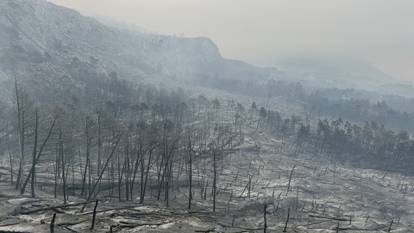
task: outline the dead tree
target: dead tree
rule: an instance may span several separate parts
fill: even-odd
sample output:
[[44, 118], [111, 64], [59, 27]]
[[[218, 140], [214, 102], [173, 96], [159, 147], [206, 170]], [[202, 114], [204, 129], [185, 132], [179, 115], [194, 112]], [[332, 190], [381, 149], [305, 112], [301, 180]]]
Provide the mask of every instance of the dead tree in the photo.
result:
[[13, 172], [14, 172], [13, 167], [13, 157], [11, 153], [9, 151], [8, 155], [9, 153], [9, 158], [10, 174], [10, 183], [12, 186], [14, 181]]
[[64, 155], [63, 138], [62, 134], [63, 136], [62, 128], [60, 128], [59, 131], [59, 155], [61, 164], [62, 172], [62, 187], [64, 204], [68, 203], [67, 202], [67, 194], [66, 189], [67, 191], [66, 183], [67, 179], [66, 178], [66, 167]]
[[288, 208], [288, 211], [286, 220], [283, 232], [287, 232], [287, 229], [290, 216], [290, 208]]
[[248, 199], [252, 198], [251, 197], [251, 187], [252, 179], [252, 175], [248, 175]]
[[169, 161], [167, 169], [167, 173], [166, 177], [165, 186], [164, 190], [166, 191], [164, 193], [165, 197], [166, 207], [169, 207], [170, 189], [171, 184], [173, 177], [172, 179], [173, 173], [173, 161], [172, 157]]
[[213, 151], [213, 185], [212, 190], [213, 188], [213, 212], [217, 211], [216, 210], [216, 197], [217, 181], [217, 174], [216, 157], [216, 152], [214, 148]]
[[227, 207], [226, 212], [229, 213], [230, 211], [230, 204], [232, 200], [233, 196], [233, 191], [231, 191], [229, 199], [227, 203]]
[[101, 168], [101, 150], [102, 146], [101, 131], [101, 114], [99, 111], [97, 114], [97, 130], [98, 136], [97, 134], [98, 151], [97, 156], [98, 154], [97, 163], [97, 175], [99, 175]]
[[292, 168], [290, 172], [288, 183], [286, 192], [286, 196], [287, 196], [290, 190], [291, 181], [295, 167], [296, 167], [296, 163]]
[[130, 196], [132, 200], [133, 191], [137, 173], [138, 172], [138, 168], [140, 167], [141, 179], [140, 183], [141, 185], [141, 190], [142, 188], [143, 179], [144, 167], [144, 155], [143, 146], [141, 140], [140, 141], [138, 147], [136, 150], [135, 160], [133, 168], [129, 191], [130, 191]]
[[163, 117], [162, 128], [162, 134], [161, 141], [162, 141], [160, 146], [162, 146], [161, 153], [161, 160], [158, 167], [157, 180], [158, 189], [157, 192], [157, 200], [160, 200], [162, 190], [165, 185], [164, 183], [165, 177], [169, 163], [170, 155], [168, 147], [169, 143], [168, 136], [168, 128], [169, 122], [166, 118], [166, 116], [161, 116]]
[[22, 195], [25, 191], [25, 189], [29, 180], [33, 174], [35, 167], [38, 162], [47, 143], [51, 135], [55, 125], [57, 119], [55, 116], [52, 122], [47, 135], [39, 149], [39, 150], [35, 159], [34, 163], [32, 163], [31, 169], [20, 191], [20, 192]]
[[59, 159], [59, 150], [60, 149], [56, 148], [55, 157], [55, 162], [54, 166], [55, 164], [54, 171], [54, 198], [57, 198], [57, 191], [59, 171], [60, 162]]
[[267, 213], [267, 204], [264, 204], [264, 233], [268, 232], [267, 231], [267, 215], [266, 217]]
[[[147, 185], [149, 174], [150, 167], [151, 165], [152, 153], [154, 149], [155, 148], [151, 148], [149, 151], [148, 162], [147, 160], [147, 165], [145, 173], [145, 177], [144, 182], [141, 182], [140, 200], [139, 202], [141, 205], [144, 201], [145, 196], [146, 192]], [[142, 177], [143, 179], [143, 176]]]
[[95, 225], [96, 216], [96, 212], [99, 200], [96, 200], [95, 205], [93, 211], [93, 216], [91, 225], [90, 229], [93, 230]]
[[38, 135], [38, 111], [36, 108], [35, 113], [35, 121], [34, 138], [33, 157], [32, 163], [32, 167], [31, 186], [31, 196], [34, 197], [35, 197], [35, 180], [36, 170], [35, 172], [36, 164], [37, 145]]
[[26, 127], [25, 112], [25, 103], [23, 94], [20, 90], [18, 86], [17, 80], [15, 77], [15, 93], [16, 97], [17, 117], [17, 126], [19, 139], [20, 159], [18, 171], [15, 188], [16, 190], [20, 188], [21, 182], [22, 180], [24, 163], [25, 155], [24, 148], [25, 150], [25, 136], [26, 130], [25, 125]]
[[125, 198], [128, 202], [129, 198], [129, 196], [130, 190], [129, 192], [130, 185], [129, 180], [130, 182], [129, 178], [131, 174], [130, 169], [130, 163], [129, 156], [128, 143], [125, 147], [125, 157], [124, 161], [125, 179]]
[[[85, 142], [86, 149], [85, 147], [86, 155], [86, 159], [83, 176], [82, 182], [81, 193], [80, 195], [83, 196], [85, 193], [86, 180], [88, 171], [89, 169], [89, 174], [90, 172], [90, 151], [91, 139], [89, 135], [89, 120], [90, 119], [86, 118], [85, 123]], [[90, 178], [90, 174], [89, 175]]]
[[188, 170], [189, 168], [188, 175], [189, 182], [188, 205], [188, 209], [191, 210], [192, 198], [192, 175], [193, 177], [192, 170], [192, 162], [193, 164], [192, 157], [192, 146], [190, 136], [188, 139]]
[[164, 187], [164, 200], [168, 203], [170, 183], [169, 183], [172, 176], [172, 166], [174, 154], [173, 155], [175, 148], [176, 150], [176, 144], [178, 141], [178, 135], [177, 138], [172, 142], [170, 147], [168, 151], [168, 146], [166, 142], [165, 141], [164, 148], [165, 146], [164, 151], [163, 157], [166, 156], [166, 157], [165, 161], [163, 165], [164, 167], [162, 170], [162, 174], [159, 181], [158, 190], [157, 200], [160, 200], [161, 191]]
[[121, 191], [122, 193], [121, 187], [122, 189], [122, 183], [125, 167], [125, 161], [122, 167], [122, 170], [121, 167], [120, 156], [118, 152], [117, 154], [117, 162], [118, 178], [118, 200], [120, 201], [122, 200]]
[[55, 223], [56, 213], [54, 213], [50, 224], [50, 233], [54, 233], [54, 227]]
[[389, 232], [391, 232], [392, 228], [392, 227], [394, 220], [392, 219], [389, 226], [388, 231]]
[[92, 188], [92, 190], [89, 194], [86, 201], [82, 207], [81, 210], [81, 212], [83, 212], [87, 204], [91, 199], [95, 192], [95, 190], [97, 186], [101, 180], [104, 172], [105, 171], [117, 148], [119, 142], [122, 136], [120, 134], [116, 140], [111, 152], [108, 157], [101, 171], [97, 180]]

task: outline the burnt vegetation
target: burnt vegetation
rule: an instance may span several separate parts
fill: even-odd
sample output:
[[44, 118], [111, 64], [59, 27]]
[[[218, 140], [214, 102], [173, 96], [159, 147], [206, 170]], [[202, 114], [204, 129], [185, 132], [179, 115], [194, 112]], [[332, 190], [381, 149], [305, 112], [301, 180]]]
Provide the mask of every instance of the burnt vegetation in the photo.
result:
[[[2, 109], [1, 147], [8, 160], [6, 179], [18, 193], [36, 198], [39, 192], [51, 195], [63, 205], [22, 210], [15, 214], [28, 214], [53, 210], [54, 214], [50, 226], [52, 233], [55, 228], [55, 214], [61, 213], [59, 209], [77, 207], [81, 215], [95, 203], [92, 222], [89, 226], [90, 230], [96, 228], [98, 199], [112, 203], [132, 202], [138, 205], [159, 203], [169, 209], [172, 201], [177, 206], [177, 196], [186, 201], [180, 207], [191, 213], [203, 212], [224, 214], [233, 220], [223, 227], [269, 231], [268, 215], [278, 217], [285, 233], [294, 214], [294, 220], [306, 213], [306, 204], [299, 201], [299, 186], [292, 185], [296, 164], [288, 169], [288, 186], [277, 196], [274, 186], [271, 199], [256, 193], [259, 185], [263, 189], [270, 189], [269, 184], [261, 184], [257, 177], [265, 167], [249, 165], [245, 179], [239, 178], [239, 171], [233, 171], [230, 164], [224, 162], [228, 156], [244, 151], [254, 154], [261, 152], [260, 146], [243, 148], [247, 134], [257, 132], [264, 133], [275, 139], [274, 152], [297, 158], [300, 154], [309, 154], [330, 164], [349, 163], [359, 167], [410, 174], [413, 161], [414, 142], [406, 132], [397, 132], [386, 129], [382, 124], [372, 121], [361, 125], [340, 119], [331, 120], [323, 119], [317, 120], [303, 119], [299, 116], [283, 117], [279, 112], [259, 106], [254, 102], [248, 105], [229, 100], [209, 99], [202, 95], [193, 97], [182, 90], [167, 90], [144, 84], [135, 86], [128, 82], [119, 79], [114, 71], [107, 78], [81, 88], [69, 98], [64, 98], [65, 92], [59, 98], [47, 102], [39, 101], [39, 95], [30, 95], [15, 78], [13, 104]], [[264, 226], [243, 226], [234, 222], [243, 215], [232, 213], [232, 202], [239, 198], [256, 201], [244, 207], [247, 213], [264, 211]], [[341, 221], [348, 221], [343, 214], [329, 216], [326, 206], [312, 202], [312, 211], [316, 209], [315, 216], [338, 222], [337, 232]], [[121, 222], [117, 225], [105, 226], [112, 231], [137, 227], [141, 224]], [[229, 188], [228, 178], [238, 183], [242, 191]], [[332, 167], [333, 183], [336, 178], [336, 167]], [[112, 215], [129, 216], [134, 214], [121, 212]], [[160, 225], [164, 224], [151, 222], [143, 225]], [[400, 190], [409, 187], [402, 184]], [[326, 168], [324, 175], [331, 171]]]

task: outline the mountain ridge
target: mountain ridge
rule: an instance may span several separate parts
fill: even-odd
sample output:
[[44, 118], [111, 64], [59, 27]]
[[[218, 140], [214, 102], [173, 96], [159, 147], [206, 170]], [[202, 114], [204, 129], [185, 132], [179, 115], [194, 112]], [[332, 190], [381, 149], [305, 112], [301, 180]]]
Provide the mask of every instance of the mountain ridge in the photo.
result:
[[[168, 86], [184, 87], [198, 85], [203, 82], [223, 79], [232, 80], [253, 80], [264, 83], [270, 79], [285, 80], [291, 82], [301, 82], [306, 86], [315, 88], [326, 87], [366, 89], [372, 90], [378, 87], [381, 93], [390, 94], [387, 90], [380, 89], [380, 85], [389, 85], [384, 79], [387, 75], [371, 69], [369, 65], [358, 64], [355, 72], [343, 72], [347, 66], [346, 62], [334, 65], [315, 63], [301, 65], [293, 64], [289, 70], [281, 65], [275, 67], [259, 67], [243, 61], [225, 58], [221, 54], [219, 48], [211, 39], [204, 37], [182, 37], [153, 34], [137, 30], [131, 30], [127, 27], [116, 27], [103, 23], [96, 19], [84, 16], [75, 10], [57, 5], [45, 0], [5, 0], [0, 2], [0, 64], [0, 84], [5, 88], [3, 96], [12, 96], [12, 80], [14, 76], [31, 89], [38, 87], [32, 93], [39, 92], [45, 88], [42, 82], [58, 85], [72, 85], [82, 86], [81, 76], [90, 75], [108, 79], [110, 73], [115, 72], [119, 78], [135, 82], [163, 83]], [[369, 82], [361, 82], [362, 77], [370, 77]], [[69, 78], [72, 82], [62, 81], [62, 77]], [[391, 93], [396, 94], [398, 90]]]
[[219, 78], [259, 79], [278, 76], [278, 71], [274, 69], [256, 67], [241, 61], [232, 60], [223, 58], [216, 44], [208, 38], [202, 37], [186, 38], [151, 34], [114, 28], [103, 24], [92, 18], [84, 16], [74, 10], [56, 5], [44, 0], [5, 0], [0, 3], [0, 31], [3, 36], [0, 40], [0, 74], [3, 85], [10, 87], [10, 77], [16, 77], [24, 82], [31, 83], [27, 86], [40, 85], [38, 81], [46, 79], [50, 82], [59, 82], [59, 78], [63, 76], [75, 79], [67, 67], [81, 63], [85, 69], [91, 70], [98, 76], [108, 77], [111, 72], [115, 71], [120, 78], [134, 81], [157, 82], [176, 82], [180, 83], [197, 82], [198, 79]]

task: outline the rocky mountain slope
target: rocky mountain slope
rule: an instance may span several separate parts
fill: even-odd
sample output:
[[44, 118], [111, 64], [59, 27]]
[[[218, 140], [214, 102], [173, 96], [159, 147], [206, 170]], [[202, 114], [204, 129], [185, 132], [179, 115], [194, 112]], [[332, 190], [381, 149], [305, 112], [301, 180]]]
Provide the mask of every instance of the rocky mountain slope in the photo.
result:
[[[70, 85], [83, 85], [76, 76], [92, 75], [106, 77], [114, 70], [120, 78], [137, 81], [186, 83], [190, 80], [231, 77], [241, 79], [256, 79], [273, 77], [279, 75], [277, 69], [270, 69], [258, 68], [243, 62], [224, 59], [221, 55], [218, 48], [209, 38], [184, 38], [151, 34], [114, 28], [102, 24], [94, 19], [83, 16], [76, 11], [55, 5], [44, 0], [5, 0], [0, 2], [0, 78], [3, 87], [10, 83], [10, 78], [15, 77], [22, 80], [32, 88], [37, 86], [44, 89], [44, 83], [50, 83]], [[62, 81], [62, 77], [69, 78], [70, 82]], [[73, 73], [83, 73], [78, 75]]]

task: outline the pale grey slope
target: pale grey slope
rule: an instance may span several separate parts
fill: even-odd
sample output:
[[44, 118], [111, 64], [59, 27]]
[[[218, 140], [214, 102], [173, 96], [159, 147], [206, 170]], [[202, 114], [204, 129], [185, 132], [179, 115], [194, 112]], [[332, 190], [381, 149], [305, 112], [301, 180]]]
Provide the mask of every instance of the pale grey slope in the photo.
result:
[[2, 87], [10, 85], [10, 78], [14, 76], [23, 81], [30, 87], [44, 88], [45, 83], [50, 83], [62, 86], [62, 77], [66, 77], [66, 85], [83, 86], [79, 81], [80, 77], [73, 77], [73, 69], [77, 69], [78, 76], [89, 75], [107, 77], [110, 72], [115, 71], [120, 78], [136, 81], [190, 83], [196, 80], [212, 78], [257, 79], [273, 77], [280, 75], [276, 69], [258, 68], [243, 62], [224, 59], [221, 55], [217, 46], [209, 38], [185, 38], [144, 33], [139, 31], [133, 31], [106, 26], [94, 19], [84, 16], [73, 10], [52, 4], [43, 0], [1, 0], [0, 5], [0, 77]]

